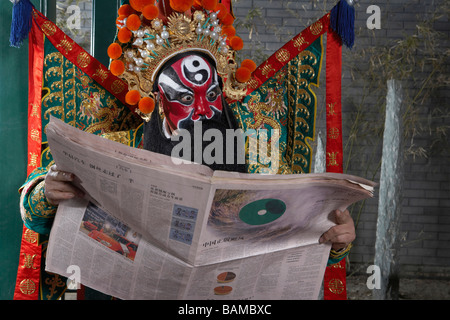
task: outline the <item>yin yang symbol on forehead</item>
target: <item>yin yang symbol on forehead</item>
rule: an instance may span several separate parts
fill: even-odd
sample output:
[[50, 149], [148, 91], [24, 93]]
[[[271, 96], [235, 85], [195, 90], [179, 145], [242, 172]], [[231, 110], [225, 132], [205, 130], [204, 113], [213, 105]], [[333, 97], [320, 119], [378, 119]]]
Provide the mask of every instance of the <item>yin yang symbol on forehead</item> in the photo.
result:
[[185, 78], [187, 80], [193, 84], [199, 86], [205, 84], [210, 77], [211, 73], [210, 68], [207, 62], [202, 58], [198, 56], [188, 56], [183, 60], [182, 67], [182, 71]]

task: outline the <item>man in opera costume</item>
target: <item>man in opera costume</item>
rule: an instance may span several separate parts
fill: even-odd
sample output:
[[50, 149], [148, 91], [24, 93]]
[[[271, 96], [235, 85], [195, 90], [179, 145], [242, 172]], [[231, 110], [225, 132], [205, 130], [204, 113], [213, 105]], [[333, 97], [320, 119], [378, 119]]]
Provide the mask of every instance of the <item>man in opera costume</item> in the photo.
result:
[[[99, 68], [90, 70], [85, 61], [92, 63], [93, 58], [80, 51], [74, 62], [77, 70], [72, 74], [79, 82], [71, 116], [65, 105], [52, 106], [52, 91], [55, 87], [48, 83], [43, 83], [41, 125], [44, 129], [50, 114], [58, 116], [76, 127], [131, 146], [169, 155], [178, 142], [171, 138], [181, 128], [193, 133], [195, 124], [201, 122], [203, 132], [211, 128], [218, 129], [225, 134], [226, 129], [278, 129], [281, 133], [279, 164], [275, 173], [263, 158], [250, 166], [248, 159], [253, 156], [251, 150], [246, 150], [247, 164], [240, 164], [237, 158], [233, 163], [207, 163], [212, 169], [256, 173], [262, 172], [275, 174], [306, 173], [310, 171], [311, 151], [307, 139], [314, 139], [315, 97], [308, 84], [317, 84], [322, 53], [321, 36], [324, 32], [332, 33], [339, 47], [341, 39], [329, 28], [330, 13], [292, 40], [258, 68], [253, 61], [246, 59], [238, 66], [235, 59], [235, 52], [242, 49], [242, 39], [236, 35], [230, 1], [186, 0], [155, 1], [151, 0], [124, 1], [118, 12], [117, 24], [118, 30], [116, 40], [108, 47], [108, 54], [111, 59], [109, 71]], [[41, 162], [31, 173], [21, 189], [21, 213], [25, 227], [37, 233], [43, 250], [59, 203], [71, 198], [85, 195], [71, 183], [76, 179], [72, 173], [59, 171], [53, 162], [45, 140], [45, 130], [42, 130], [40, 153]], [[347, 255], [355, 236], [354, 223], [348, 211], [341, 212], [337, 210], [333, 213], [336, 225], [322, 235], [319, 242], [332, 242], [329, 265], [337, 264]], [[52, 41], [61, 31], [33, 9], [34, 22], [49, 40], [44, 45], [44, 66], [50, 65], [59, 59], [70, 59], [69, 46], [62, 50]], [[64, 285], [46, 294], [41, 290], [40, 299], [55, 299], [64, 291]], [[102, 90], [110, 78], [113, 85], [111, 90]], [[42, 273], [40, 283], [45, 284], [50, 276]], [[125, 89], [120, 92], [121, 84]]]

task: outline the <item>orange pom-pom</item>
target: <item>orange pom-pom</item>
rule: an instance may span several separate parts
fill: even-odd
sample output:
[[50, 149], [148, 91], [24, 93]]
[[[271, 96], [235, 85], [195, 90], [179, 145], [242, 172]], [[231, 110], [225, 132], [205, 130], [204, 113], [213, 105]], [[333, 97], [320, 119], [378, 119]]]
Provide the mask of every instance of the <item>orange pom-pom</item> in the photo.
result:
[[144, 10], [145, 6], [150, 5], [154, 5], [154, 0], [130, 0], [130, 4], [133, 9], [139, 12], [141, 12]]
[[244, 59], [246, 60], [243, 60], [240, 66], [243, 67], [247, 68], [248, 69], [252, 72], [257, 68], [256, 64], [253, 60], [249, 59]]
[[224, 4], [220, 3], [218, 3], [215, 9], [215, 12], [218, 12], [217, 16], [219, 20], [221, 20], [225, 17], [228, 12]]
[[231, 25], [226, 25], [222, 27], [222, 34], [226, 35], [229, 39], [230, 38], [236, 35], [236, 32], [235, 28]]
[[152, 20], [158, 17], [159, 11], [159, 9], [154, 5], [147, 5], [143, 10], [142, 12], [144, 17], [148, 20]]
[[125, 69], [125, 67], [124, 63], [120, 60], [113, 60], [110, 65], [110, 70], [113, 75], [118, 76], [124, 73]]
[[121, 46], [117, 43], [113, 43], [108, 47], [107, 52], [108, 56], [112, 59], [116, 59], [120, 57], [122, 54], [122, 50]]
[[134, 9], [128, 4], [123, 4], [118, 10], [118, 14], [119, 16], [123, 15], [128, 16], [134, 13], [136, 13]]
[[233, 50], [238, 51], [242, 49], [243, 47], [243, 40], [238, 36], [234, 36], [230, 38], [230, 46], [231, 46]]
[[191, 8], [194, 2], [194, 0], [170, 0], [170, 5], [172, 9], [178, 12], [184, 12]]
[[139, 91], [135, 90], [132, 90], [128, 91], [125, 97], [125, 102], [130, 105], [135, 105], [140, 101], [141, 97]]
[[202, 6], [201, 0], [194, 0], [193, 4], [192, 6], [196, 9], [200, 9]]
[[122, 43], [128, 43], [131, 39], [132, 34], [131, 31], [126, 28], [121, 28], [119, 31], [117, 36], [119, 41]]
[[126, 24], [128, 29], [134, 31], [138, 30], [141, 24], [141, 22], [140, 17], [136, 14], [131, 14], [127, 19]]
[[251, 75], [251, 71], [247, 68], [245, 67], [241, 67], [236, 70], [235, 77], [237, 81], [242, 83], [246, 82], [250, 79]]
[[155, 100], [149, 97], [143, 97], [139, 102], [138, 107], [140, 111], [146, 114], [147, 114], [151, 113], [154, 109], [155, 105]]
[[232, 25], [234, 22], [235, 18], [229, 13], [228, 12], [222, 20], [221, 18], [221, 20], [224, 26], [225, 25]]
[[218, 0], [201, 0], [202, 7], [207, 10], [215, 10], [216, 7], [218, 3]]

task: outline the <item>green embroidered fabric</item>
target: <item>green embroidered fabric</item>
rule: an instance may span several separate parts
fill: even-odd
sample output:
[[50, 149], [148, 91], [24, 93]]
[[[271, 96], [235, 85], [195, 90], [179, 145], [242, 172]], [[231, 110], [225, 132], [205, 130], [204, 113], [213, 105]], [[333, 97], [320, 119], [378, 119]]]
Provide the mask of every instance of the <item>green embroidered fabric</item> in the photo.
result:
[[[322, 38], [320, 37], [306, 49], [293, 59], [262, 85], [241, 101], [233, 103], [231, 107], [242, 129], [247, 136], [247, 161], [248, 172], [255, 173], [277, 173], [281, 174], [298, 173], [306, 173], [310, 172], [312, 156], [312, 151], [309, 141], [314, 138], [317, 99], [310, 85], [318, 86], [322, 61]], [[279, 157], [271, 157], [270, 148], [278, 146], [275, 142], [278, 134]], [[265, 148], [264, 141], [270, 141]], [[257, 150], [256, 140], [260, 145]]]

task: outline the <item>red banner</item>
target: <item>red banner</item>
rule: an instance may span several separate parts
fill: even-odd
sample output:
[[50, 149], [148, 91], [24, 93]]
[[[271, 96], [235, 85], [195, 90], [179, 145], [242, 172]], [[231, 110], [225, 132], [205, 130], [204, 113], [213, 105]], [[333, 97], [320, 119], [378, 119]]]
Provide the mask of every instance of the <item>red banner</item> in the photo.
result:
[[[326, 146], [326, 172], [343, 173], [343, 156], [342, 133], [341, 90], [342, 62], [342, 43], [340, 37], [330, 29], [327, 35], [326, 58], [326, 127], [327, 131]], [[324, 300], [347, 300], [346, 287], [346, 277], [345, 258], [340, 262], [327, 267], [324, 279]]]
[[324, 300], [347, 300], [346, 279], [346, 273], [345, 258], [338, 263], [328, 266], [326, 269], [324, 277]]
[[342, 46], [341, 41], [338, 35], [331, 31], [327, 35], [326, 58], [326, 123], [327, 127], [326, 160], [326, 171], [329, 172], [342, 173], [343, 169], [342, 162], [343, 158], [342, 149], [342, 135], [341, 92], [342, 51]]
[[[27, 173], [28, 175], [40, 165], [42, 132], [41, 121], [41, 98], [44, 52], [44, 36], [37, 24], [33, 22], [29, 38], [29, 59], [28, 118], [28, 150]], [[41, 259], [42, 249], [38, 242], [38, 234], [24, 226], [23, 228], [18, 270], [14, 298], [16, 300], [38, 300]]]

